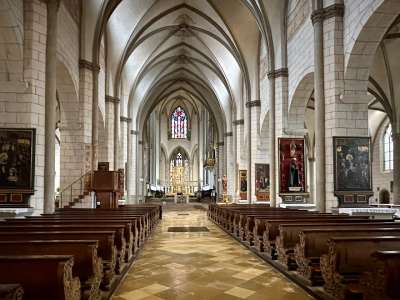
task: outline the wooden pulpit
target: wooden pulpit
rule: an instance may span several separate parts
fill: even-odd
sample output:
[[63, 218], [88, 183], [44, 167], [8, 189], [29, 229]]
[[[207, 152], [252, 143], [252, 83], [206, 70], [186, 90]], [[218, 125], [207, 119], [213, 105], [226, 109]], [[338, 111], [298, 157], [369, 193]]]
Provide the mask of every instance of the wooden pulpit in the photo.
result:
[[118, 202], [120, 194], [120, 173], [116, 171], [107, 171], [99, 170], [94, 172], [93, 183], [93, 189], [96, 194], [97, 208], [118, 208]]

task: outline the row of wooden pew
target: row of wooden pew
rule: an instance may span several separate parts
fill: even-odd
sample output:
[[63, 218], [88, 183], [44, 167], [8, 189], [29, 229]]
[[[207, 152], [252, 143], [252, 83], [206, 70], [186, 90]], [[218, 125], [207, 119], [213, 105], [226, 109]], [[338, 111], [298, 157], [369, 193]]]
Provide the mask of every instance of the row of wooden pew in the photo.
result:
[[400, 299], [400, 223], [390, 220], [373, 220], [366, 217], [331, 214], [292, 209], [272, 208], [266, 205], [222, 205], [210, 204], [208, 212], [209, 218], [219, 226], [282, 270], [311, 290], [322, 291], [321, 295], [338, 299], [362, 299], [367, 300]]
[[21, 298], [21, 292], [15, 293], [15, 288], [10, 290], [16, 283], [23, 288], [23, 299], [59, 300], [102, 299], [107, 299], [120, 280], [123, 274], [131, 264], [137, 252], [162, 217], [161, 206], [151, 205], [128, 205], [117, 209], [59, 209], [53, 214], [27, 217], [19, 219], [7, 219], [0, 222], [0, 290], [11, 292]]

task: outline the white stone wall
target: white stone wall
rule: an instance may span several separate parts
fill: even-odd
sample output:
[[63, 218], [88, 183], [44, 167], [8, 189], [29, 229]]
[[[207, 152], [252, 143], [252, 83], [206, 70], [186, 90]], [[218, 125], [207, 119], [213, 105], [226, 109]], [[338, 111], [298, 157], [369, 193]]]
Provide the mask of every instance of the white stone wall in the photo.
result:
[[306, 74], [313, 72], [314, 68], [314, 41], [313, 28], [309, 12], [307, 17], [303, 23], [288, 41], [287, 49], [288, 55], [289, 84], [289, 106], [290, 106], [295, 92], [299, 84]]

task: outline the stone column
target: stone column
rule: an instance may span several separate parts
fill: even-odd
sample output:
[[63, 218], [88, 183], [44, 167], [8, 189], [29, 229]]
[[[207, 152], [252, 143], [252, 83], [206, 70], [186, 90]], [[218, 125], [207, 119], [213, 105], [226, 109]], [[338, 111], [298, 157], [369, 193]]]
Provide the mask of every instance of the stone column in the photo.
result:
[[114, 98], [114, 118], [113, 139], [114, 143], [113, 152], [114, 170], [118, 170], [119, 150], [120, 152], [119, 145], [119, 141], [120, 135], [119, 137], [120, 129], [120, 100], [116, 98]]
[[154, 125], [155, 129], [155, 133], [154, 135], [155, 139], [153, 145], [154, 149], [153, 150], [155, 154], [155, 174], [154, 179], [155, 177], [155, 181], [154, 183], [158, 185], [160, 184], [160, 148], [161, 150], [160, 142], [161, 138], [160, 137], [160, 115], [159, 111], [155, 111], [155, 121]]
[[311, 16], [314, 27], [314, 87], [315, 109], [315, 147], [316, 167], [316, 209], [321, 212], [326, 212], [326, 182], [325, 149], [325, 105], [324, 82], [324, 41], [323, 43], [324, 35], [323, 28], [324, 12], [322, 6], [322, 1], [317, 1], [316, 9]]
[[[252, 196], [251, 189], [251, 181], [252, 175], [251, 177], [252, 155], [251, 135], [252, 129], [252, 125], [251, 127], [252, 120], [252, 116], [251, 109], [247, 109], [247, 117], [248, 124], [247, 128], [248, 130], [247, 134], [248, 138], [248, 146], [247, 144], [248, 150], [247, 148], [248, 153], [247, 157], [248, 159], [247, 164], [248, 162], [247, 169], [247, 200], [250, 205], [251, 201], [251, 194]], [[249, 108], [251, 107], [250, 103], [252, 102], [250, 101], [246, 103], [246, 107]]]
[[143, 175], [142, 174], [142, 167], [141, 163], [142, 155], [142, 143], [139, 139], [138, 141], [139, 136], [139, 132], [138, 131], [137, 138], [137, 145], [136, 158], [135, 156], [136, 162], [135, 160], [136, 168], [136, 203], [138, 203], [140, 198], [141, 199], [142, 199], [141, 194], [141, 185], [142, 183], [140, 179]]
[[98, 158], [98, 138], [99, 140], [98, 131], [98, 126], [99, 110], [98, 103], [99, 75], [100, 67], [96, 67], [98, 68], [93, 68], [93, 76], [92, 74], [93, 82], [93, 94], [92, 109], [92, 140], [91, 165], [91, 169], [92, 171], [97, 170]]
[[275, 115], [275, 72], [268, 72], [269, 86], [269, 131], [270, 153], [270, 207], [276, 207], [276, 195], [277, 187], [276, 189], [277, 175], [276, 171], [277, 167], [276, 160], [277, 162], [276, 151], [276, 132], [275, 128], [276, 124]]
[[226, 149], [225, 154], [226, 152], [225, 160], [226, 170], [225, 174], [227, 175], [227, 193], [232, 199], [230, 200], [234, 200], [234, 186], [236, 173], [235, 170], [234, 161], [235, 163], [234, 156], [235, 158], [234, 152], [234, 148], [233, 150], [234, 145], [233, 141], [234, 137], [233, 132], [230, 132], [230, 133], [226, 135], [225, 141]]
[[49, 0], [47, 3], [47, 32], [46, 55], [46, 71], [45, 102], [45, 155], [44, 178], [44, 213], [53, 213], [55, 208], [54, 190], [55, 180], [55, 130], [57, 118], [56, 117], [56, 108], [57, 104], [56, 97], [56, 79], [57, 49], [57, 20], [59, 5], [59, 0]]
[[132, 129], [131, 122], [128, 127], [129, 134], [128, 137], [128, 142], [127, 165], [127, 180], [126, 184], [127, 190], [127, 200], [129, 204], [135, 203], [136, 199], [136, 190], [137, 186], [136, 182], [136, 178], [138, 175], [136, 171], [135, 161], [136, 159], [137, 137], [138, 132]]
[[310, 199], [310, 203], [314, 203], [315, 205], [315, 200], [314, 195], [315, 187], [314, 182], [315, 184], [315, 169], [314, 171], [315, 165], [315, 160], [313, 157], [309, 157], [308, 160], [309, 179], [309, 187]]
[[224, 175], [224, 141], [221, 141], [217, 143], [218, 146], [216, 155], [218, 155], [218, 161], [217, 178], [218, 178], [217, 183], [217, 187], [218, 195], [219, 197], [223, 195], [223, 191], [222, 180]]
[[400, 204], [400, 132], [396, 132], [396, 125], [395, 127], [393, 123], [392, 129], [393, 149], [393, 200], [394, 204]]
[[250, 187], [250, 198], [248, 198], [249, 203], [256, 203], [255, 186], [255, 163], [256, 159], [257, 145], [259, 137], [259, 117], [260, 113], [261, 101], [259, 100], [254, 100], [246, 103], [248, 110], [249, 115], [251, 115], [251, 119], [249, 125], [250, 129], [249, 140], [248, 140], [251, 145], [251, 152], [249, 152], [249, 159], [250, 165], [249, 163], [248, 178], [248, 187]]
[[235, 134], [236, 140], [234, 144], [235, 151], [236, 151], [234, 160], [235, 166], [235, 173], [234, 173], [236, 185], [234, 190], [235, 198], [236, 202], [238, 203], [240, 199], [240, 192], [239, 171], [240, 167], [238, 162], [242, 161], [241, 160], [242, 135], [244, 130], [244, 119], [239, 119], [234, 121], [233, 120], [233, 125], [236, 126], [236, 130]]

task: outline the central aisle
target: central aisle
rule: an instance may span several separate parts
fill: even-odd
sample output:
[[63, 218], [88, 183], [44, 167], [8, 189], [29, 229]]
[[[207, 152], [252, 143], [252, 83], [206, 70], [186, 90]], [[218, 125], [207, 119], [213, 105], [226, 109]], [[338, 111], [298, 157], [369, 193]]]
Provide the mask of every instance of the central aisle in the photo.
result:
[[[175, 205], [174, 208], [165, 209], [162, 222], [158, 226], [151, 239], [148, 240], [138, 258], [112, 299], [117, 300], [163, 299], [168, 300], [204, 299], [211, 300], [237, 299], [294, 300], [313, 299], [270, 266], [213, 224], [207, 217], [206, 211], [197, 209], [192, 206], [182, 206], [178, 209]], [[168, 232], [168, 227], [181, 227], [179, 226], [207, 227], [210, 232]]]

